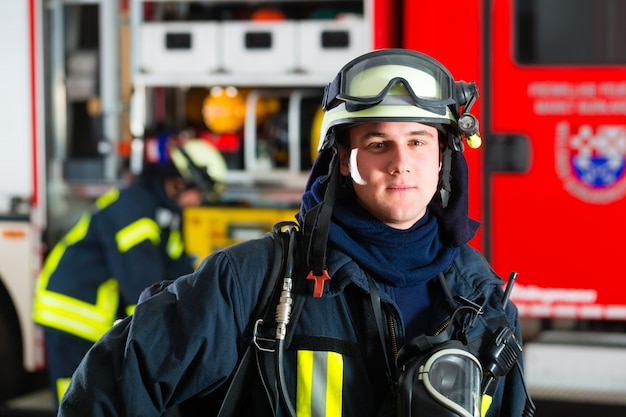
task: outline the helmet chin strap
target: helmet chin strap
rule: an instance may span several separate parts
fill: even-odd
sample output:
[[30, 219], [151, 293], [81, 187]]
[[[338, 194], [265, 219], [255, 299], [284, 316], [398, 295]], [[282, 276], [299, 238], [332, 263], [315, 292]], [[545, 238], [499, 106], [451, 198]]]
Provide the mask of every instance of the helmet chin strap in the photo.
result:
[[333, 155], [329, 164], [328, 174], [322, 180], [322, 182], [328, 182], [326, 188], [323, 200], [318, 204], [305, 213], [302, 227], [305, 239], [307, 264], [309, 271], [307, 278], [315, 281], [314, 293], [314, 297], [321, 297], [325, 280], [330, 280], [326, 265], [326, 254], [327, 244], [332, 212], [336, 199], [337, 190], [339, 183], [340, 176], [339, 168], [338, 153], [336, 149], [332, 148]]
[[450, 180], [451, 174], [451, 162], [452, 150], [448, 147], [446, 147], [443, 152], [442, 157], [442, 163], [440, 181], [440, 195], [443, 208], [447, 207], [450, 196], [451, 190], [451, 184]]

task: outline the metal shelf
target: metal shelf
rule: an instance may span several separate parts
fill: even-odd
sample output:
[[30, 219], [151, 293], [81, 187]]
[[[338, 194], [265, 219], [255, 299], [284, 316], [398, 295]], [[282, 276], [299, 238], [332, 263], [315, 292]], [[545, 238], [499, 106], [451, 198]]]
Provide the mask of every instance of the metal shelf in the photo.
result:
[[[332, 79], [336, 73], [332, 63], [311, 69], [305, 62], [286, 70], [279, 64], [274, 72], [262, 67], [258, 72], [236, 72], [225, 62], [207, 64], [203, 62], [202, 72], [190, 70], [194, 65], [181, 65], [180, 73], [177, 66], [168, 65], [167, 69], [158, 71], [146, 67], [140, 62], [145, 51], [140, 34], [146, 23], [160, 23], [144, 16], [143, 3], [164, 3], [168, 0], [129, 0], [129, 19], [131, 46], [131, 82], [133, 86], [133, 95], [131, 101], [131, 131], [134, 137], [141, 138], [150, 119], [150, 94], [158, 88], [179, 89], [173, 92], [183, 94], [186, 89], [197, 87], [231, 86], [248, 88], [252, 90], [247, 99], [247, 109], [254, 109], [256, 102], [261, 96], [288, 99], [288, 168], [267, 167], [259, 163], [257, 153], [258, 137], [254, 111], [247, 111], [245, 125], [242, 133], [243, 169], [229, 169], [227, 181], [232, 184], [256, 184], [273, 185], [275, 189], [304, 189], [307, 176], [300, 164], [302, 140], [299, 131], [302, 125], [300, 105], [303, 99], [318, 96], [321, 102], [323, 89]], [[372, 0], [279, 0], [277, 4], [340, 5], [360, 5], [363, 22], [371, 22]], [[188, 21], [191, 32], [197, 24], [218, 25], [224, 30], [232, 21], [200, 21], [194, 19], [175, 21], [163, 20], [167, 24], [175, 24], [176, 30], [182, 31]], [[207, 5], [267, 5], [263, 0], [213, 0], [202, 2]], [[364, 45], [373, 45], [371, 24], [365, 23], [362, 32], [356, 39]], [[192, 3], [198, 0], [177, 0], [170, 3]], [[201, 32], [200, 39], [207, 39], [206, 32]], [[306, 66], [307, 71], [302, 71], [300, 66]], [[295, 19], [296, 24], [300, 25], [300, 19]]]
[[243, 87], [271, 87], [282, 88], [291, 87], [295, 88], [310, 87], [323, 87], [331, 81], [327, 74], [306, 74], [298, 73], [276, 74], [238, 74], [216, 73], [200, 73], [196, 74], [192, 73], [178, 74], [152, 74], [140, 73], [133, 75], [132, 81], [135, 86], [154, 87], [182, 87], [205, 86], [230, 86], [228, 85]]

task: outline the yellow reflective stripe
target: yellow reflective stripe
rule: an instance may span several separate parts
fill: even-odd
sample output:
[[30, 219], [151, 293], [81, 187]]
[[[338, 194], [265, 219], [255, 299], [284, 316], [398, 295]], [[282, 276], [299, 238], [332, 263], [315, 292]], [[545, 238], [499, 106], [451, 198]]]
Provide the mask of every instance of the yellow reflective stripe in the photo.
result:
[[100, 209], [102, 209], [106, 207], [116, 201], [119, 197], [119, 189], [113, 188], [98, 198], [95, 203], [96, 207]]
[[[39, 289], [44, 290], [47, 286], [51, 274], [57, 267], [66, 249], [70, 246], [83, 239], [87, 234], [91, 219], [91, 212], [84, 212], [77, 222], [57, 244], [53, 248], [46, 258], [44, 265], [40, 273], [37, 285]], [[96, 200], [96, 207], [103, 208], [110, 204], [119, 197], [119, 190], [115, 189], [111, 189]]]
[[340, 354], [333, 352], [328, 352], [328, 378], [327, 383], [328, 387], [326, 397], [327, 409], [327, 417], [341, 417], [342, 413], [342, 401], [343, 379], [343, 358]]
[[40, 273], [37, 285], [38, 289], [45, 289], [47, 286], [49, 278], [52, 273], [57, 267], [67, 247], [83, 239], [87, 233], [91, 219], [91, 214], [85, 211], [79, 220], [61, 240], [57, 245], [55, 245], [47, 257], [41, 272]]
[[129, 316], [133, 315], [136, 307], [136, 304], [132, 305], [128, 305], [125, 310], [126, 315]]
[[115, 321], [119, 299], [119, 290], [117, 281], [112, 278], [101, 284], [98, 289], [96, 303], [92, 304], [61, 294], [45, 290], [39, 292], [35, 300], [33, 317], [34, 321], [42, 325], [58, 329], [90, 341], [96, 341], [107, 331], [111, 328]]
[[299, 417], [311, 417], [311, 395], [312, 387], [311, 387], [313, 368], [313, 351], [298, 351], [297, 360], [297, 380], [296, 384], [297, 389], [296, 396], [296, 415]]
[[[63, 331], [94, 342], [100, 338], [113, 324], [116, 316], [119, 302], [119, 291], [117, 281], [112, 278], [100, 285], [97, 292], [95, 304], [91, 304], [79, 299], [47, 290], [49, 279], [58, 266], [65, 251], [71, 246], [84, 238], [88, 231], [91, 219], [91, 212], [84, 212], [79, 220], [49, 253], [37, 280], [33, 310], [33, 319], [36, 323]], [[102, 208], [116, 200], [120, 192], [114, 189], [98, 199], [97, 205]]]
[[492, 396], [488, 395], [489, 394], [485, 394], [482, 396], [481, 407], [481, 417], [485, 417], [492, 403]]
[[340, 417], [342, 413], [343, 367], [343, 356], [334, 352], [306, 351], [298, 351], [297, 360], [297, 381], [296, 404], [296, 416], [301, 417]]
[[183, 252], [184, 247], [180, 230], [172, 230], [169, 235], [167, 246], [167, 252], [170, 258], [174, 260], [180, 258]]
[[56, 380], [57, 398], [58, 403], [60, 403], [63, 396], [67, 390], [71, 381], [71, 378], [59, 378]]
[[37, 299], [41, 296], [47, 293], [47, 286], [51, 275], [57, 267], [67, 247], [72, 245], [78, 241], [83, 239], [87, 233], [92, 215], [85, 211], [79, 220], [61, 240], [57, 245], [55, 245], [47, 257], [42, 269], [38, 277], [35, 293], [35, 312], [37, 312]]
[[156, 244], [160, 243], [160, 232], [161, 230], [158, 224], [153, 220], [149, 218], [141, 218], [122, 229], [116, 233], [116, 241], [118, 245], [118, 250], [121, 252], [126, 252], [136, 245], [146, 240], [149, 240]]

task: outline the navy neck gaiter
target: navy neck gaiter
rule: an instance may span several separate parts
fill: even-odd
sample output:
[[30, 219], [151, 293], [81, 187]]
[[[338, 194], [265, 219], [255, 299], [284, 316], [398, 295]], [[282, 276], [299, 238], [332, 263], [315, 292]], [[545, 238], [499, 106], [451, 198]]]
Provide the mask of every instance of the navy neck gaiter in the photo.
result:
[[[393, 287], [407, 287], [425, 283], [447, 268], [458, 252], [458, 248], [445, 247], [440, 239], [437, 218], [429, 212], [412, 227], [406, 230], [395, 229], [381, 222], [358, 204], [352, 190], [342, 189], [333, 209], [329, 235], [330, 244], [349, 255], [378, 281]], [[324, 194], [324, 187], [318, 178], [302, 198], [304, 213], [321, 201]]]

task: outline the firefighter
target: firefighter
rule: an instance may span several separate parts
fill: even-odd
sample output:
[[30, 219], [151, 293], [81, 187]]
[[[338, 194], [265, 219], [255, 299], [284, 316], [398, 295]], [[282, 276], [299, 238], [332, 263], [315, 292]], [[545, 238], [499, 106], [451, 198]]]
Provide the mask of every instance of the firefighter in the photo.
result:
[[[349, 62], [326, 88], [322, 104], [325, 113], [321, 129], [320, 150], [308, 179], [296, 225], [290, 228], [289, 243], [276, 247], [278, 233], [228, 247], [207, 257], [193, 274], [178, 279], [138, 305], [134, 315], [117, 324], [87, 355], [75, 373], [60, 407], [59, 416], [158, 416], [176, 406], [192, 403], [212, 404], [232, 380], [224, 405], [225, 416], [462, 416], [521, 416], [527, 401], [523, 385], [520, 330], [516, 306], [506, 298], [502, 280], [479, 253], [468, 244], [479, 224], [468, 217], [467, 167], [462, 151], [465, 143], [478, 144], [478, 123], [469, 111], [478, 93], [474, 83], [455, 82], [446, 68], [430, 57], [404, 48], [372, 51]], [[279, 297], [270, 297], [266, 313], [255, 314], [260, 297], [274, 288]], [[422, 358], [429, 377], [421, 373]], [[211, 415], [206, 407], [197, 407], [205, 415]], [[276, 254], [284, 260], [276, 268]], [[277, 274], [277, 286], [269, 284]]]
[[115, 188], [100, 196], [50, 252], [39, 276], [35, 294], [33, 320], [44, 328], [50, 386], [57, 404], [69, 383], [72, 374], [84, 355], [94, 342], [113, 326], [115, 320], [132, 314], [141, 291], [152, 283], [192, 272], [192, 261], [185, 252], [181, 232], [181, 216], [183, 208], [198, 205], [208, 198], [214, 199], [223, 182], [226, 169], [225, 163], [218, 151], [211, 145], [201, 140], [193, 139], [169, 149], [174, 140], [165, 135], [159, 138], [161, 154], [158, 158], [147, 159], [140, 177], [124, 189]]

